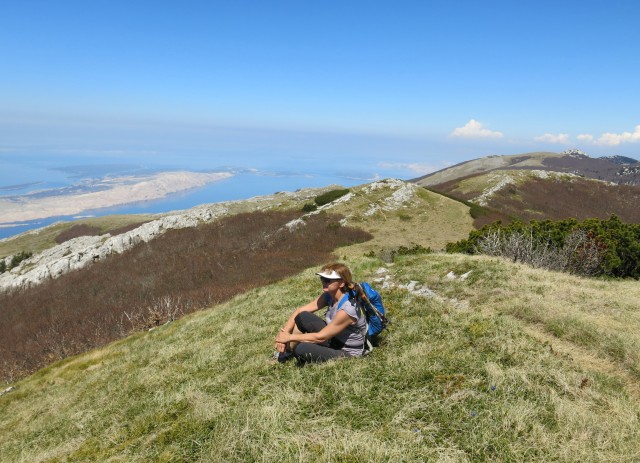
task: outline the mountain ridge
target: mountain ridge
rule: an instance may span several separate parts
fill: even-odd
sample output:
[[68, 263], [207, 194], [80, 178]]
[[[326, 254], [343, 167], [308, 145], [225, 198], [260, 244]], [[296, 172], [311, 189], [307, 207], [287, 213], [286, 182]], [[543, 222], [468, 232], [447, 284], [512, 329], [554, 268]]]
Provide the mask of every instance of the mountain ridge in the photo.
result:
[[[521, 155], [493, 156], [472, 160], [410, 181], [460, 200], [474, 203], [495, 211], [492, 217], [508, 221], [515, 220], [559, 220], [569, 218], [580, 220], [593, 217], [606, 218], [615, 213], [625, 222], [640, 223], [640, 214], [635, 206], [640, 200], [640, 163], [623, 163], [621, 159], [592, 158], [580, 150], [568, 150], [562, 153], [526, 153]], [[489, 223], [484, 218], [475, 222], [477, 228]]]
[[504, 156], [494, 155], [471, 160], [410, 180], [422, 186], [432, 186], [464, 176], [482, 173], [500, 169], [528, 169], [545, 170], [566, 173], [573, 173], [582, 177], [622, 184], [635, 185], [640, 184], [640, 176], [635, 168], [640, 166], [640, 162], [630, 157], [612, 156], [597, 158], [592, 158], [581, 150], [571, 149], [561, 153], [545, 152], [535, 152]]

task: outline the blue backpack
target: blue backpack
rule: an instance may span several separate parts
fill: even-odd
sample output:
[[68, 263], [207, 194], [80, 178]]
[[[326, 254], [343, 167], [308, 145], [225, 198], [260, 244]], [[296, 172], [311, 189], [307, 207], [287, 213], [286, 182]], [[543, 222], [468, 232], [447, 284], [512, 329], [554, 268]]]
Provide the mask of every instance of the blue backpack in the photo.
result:
[[[368, 329], [367, 333], [368, 337], [373, 337], [381, 333], [387, 326], [389, 322], [388, 318], [386, 316], [386, 310], [382, 302], [382, 298], [378, 292], [366, 282], [361, 282], [359, 285], [363, 292], [361, 299], [362, 305], [368, 325]], [[347, 293], [338, 304], [339, 309], [343, 302], [349, 299], [351, 294]]]
[[382, 298], [378, 292], [366, 282], [362, 282], [359, 284], [363, 291], [362, 302], [368, 324], [368, 336], [371, 337], [377, 335], [384, 330], [389, 322], [386, 316], [386, 310], [382, 302]]

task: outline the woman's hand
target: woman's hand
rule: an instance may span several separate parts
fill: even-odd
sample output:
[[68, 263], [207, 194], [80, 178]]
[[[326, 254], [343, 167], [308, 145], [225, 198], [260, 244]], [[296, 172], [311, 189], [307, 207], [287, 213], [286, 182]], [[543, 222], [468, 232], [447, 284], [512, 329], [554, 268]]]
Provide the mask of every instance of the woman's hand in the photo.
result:
[[275, 348], [277, 352], [281, 353], [285, 353], [288, 349], [288, 344], [289, 340], [291, 333], [286, 330], [286, 328], [282, 328], [279, 332], [276, 337]]
[[286, 330], [282, 329], [277, 335], [275, 341], [276, 339], [276, 347], [277, 345], [278, 344], [287, 344], [291, 339], [291, 333], [287, 332]]

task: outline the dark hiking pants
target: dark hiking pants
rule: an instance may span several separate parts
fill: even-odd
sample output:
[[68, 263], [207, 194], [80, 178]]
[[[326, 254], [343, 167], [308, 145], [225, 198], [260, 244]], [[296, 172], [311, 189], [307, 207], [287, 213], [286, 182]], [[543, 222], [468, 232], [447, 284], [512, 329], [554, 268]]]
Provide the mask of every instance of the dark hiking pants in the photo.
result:
[[[345, 357], [349, 357], [349, 355], [330, 342], [319, 344], [304, 342], [300, 342], [293, 350], [294, 356], [303, 362], [311, 362], [318, 363], [333, 359]], [[302, 333], [319, 332], [326, 326], [326, 322], [311, 312], [302, 312], [296, 316], [295, 321], [296, 326]]]

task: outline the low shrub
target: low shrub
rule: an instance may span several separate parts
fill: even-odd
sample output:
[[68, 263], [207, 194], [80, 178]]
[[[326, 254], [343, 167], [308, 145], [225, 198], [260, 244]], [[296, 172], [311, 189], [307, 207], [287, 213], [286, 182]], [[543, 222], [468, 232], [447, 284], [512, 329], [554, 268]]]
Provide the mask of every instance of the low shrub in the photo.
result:
[[446, 251], [469, 254], [484, 254], [504, 257], [539, 267], [588, 276], [601, 275], [640, 278], [640, 225], [623, 223], [617, 216], [613, 215], [607, 220], [593, 218], [579, 222], [575, 219], [538, 221], [532, 220], [528, 224], [518, 221], [505, 225], [497, 222], [470, 233], [468, 238], [454, 243], [447, 243]]
[[111, 236], [115, 236], [126, 233], [127, 232], [135, 229], [148, 222], [137, 222], [124, 226], [120, 227], [107, 230], [107, 231]]
[[10, 270], [18, 266], [22, 261], [31, 257], [33, 253], [29, 251], [21, 251], [10, 258], [8, 265], [4, 257], [0, 259], [0, 274]]
[[305, 203], [302, 208], [302, 211], [306, 213], [316, 211], [318, 206], [316, 204], [312, 203]]
[[425, 247], [416, 243], [415, 245], [411, 247], [401, 246], [397, 248], [393, 249], [384, 249], [377, 253], [372, 250], [364, 254], [365, 257], [378, 257], [385, 262], [392, 263], [397, 256], [420, 255], [432, 253], [434, 251], [429, 247]]
[[314, 201], [317, 206], [322, 206], [331, 202], [349, 193], [349, 189], [336, 189], [327, 192], [316, 197]]

